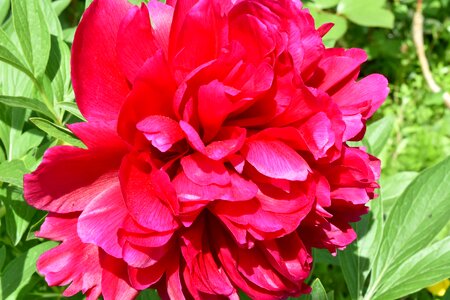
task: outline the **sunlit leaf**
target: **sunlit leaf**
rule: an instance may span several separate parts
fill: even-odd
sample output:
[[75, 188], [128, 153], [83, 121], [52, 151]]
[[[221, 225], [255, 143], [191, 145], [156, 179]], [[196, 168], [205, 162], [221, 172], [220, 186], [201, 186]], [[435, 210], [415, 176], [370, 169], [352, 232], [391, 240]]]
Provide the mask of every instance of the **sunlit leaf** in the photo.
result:
[[35, 124], [38, 128], [42, 130], [51, 136], [57, 139], [72, 145], [79, 147], [85, 147], [83, 143], [78, 139], [67, 129], [63, 127], [41, 118], [30, 118], [30, 121]]
[[386, 221], [381, 242], [381, 246], [374, 261], [370, 283], [366, 297], [369, 299], [380, 292], [387, 278], [390, 278], [400, 268], [407, 268], [407, 261], [430, 244], [430, 243], [447, 223], [450, 212], [450, 190], [447, 185], [450, 181], [450, 157], [439, 164], [420, 173], [417, 178], [413, 181], [395, 203]]
[[0, 299], [11, 300], [15, 299], [21, 288], [29, 281], [31, 277], [36, 271], [36, 261], [41, 254], [57, 245], [55, 242], [45, 242], [35, 246], [13, 260], [6, 266], [1, 276], [0, 295]]
[[36, 78], [40, 78], [44, 74], [50, 53], [50, 34], [45, 19], [44, 15], [38, 1], [34, 1], [12, 0], [12, 12], [14, 25], [21, 47], [29, 65], [31, 67]]

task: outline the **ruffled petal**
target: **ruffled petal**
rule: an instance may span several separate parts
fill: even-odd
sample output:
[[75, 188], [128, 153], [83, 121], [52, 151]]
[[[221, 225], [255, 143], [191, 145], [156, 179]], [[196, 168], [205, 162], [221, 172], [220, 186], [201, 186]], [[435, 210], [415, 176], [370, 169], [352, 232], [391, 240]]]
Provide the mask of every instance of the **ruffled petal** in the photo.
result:
[[71, 284], [64, 293], [65, 296], [72, 296], [80, 291], [89, 295], [90, 299], [96, 299], [101, 292], [102, 269], [100, 265], [98, 249], [95, 245], [82, 243], [77, 234], [76, 226], [78, 217], [77, 214], [64, 215], [54, 214], [50, 213], [47, 217], [40, 230], [35, 234], [39, 237], [62, 241], [60, 245], [44, 253], [37, 262], [37, 268], [39, 272], [44, 275], [47, 282], [51, 287], [57, 285], [61, 286]]

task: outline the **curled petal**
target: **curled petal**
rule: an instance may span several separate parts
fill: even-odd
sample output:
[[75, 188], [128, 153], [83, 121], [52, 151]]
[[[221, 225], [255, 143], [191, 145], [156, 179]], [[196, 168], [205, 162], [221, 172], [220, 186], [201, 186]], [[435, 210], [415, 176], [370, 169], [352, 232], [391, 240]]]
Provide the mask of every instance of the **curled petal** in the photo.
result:
[[306, 161], [299, 154], [282, 142], [273, 140], [272, 141], [264, 140], [253, 140], [247, 142], [244, 147], [243, 153], [246, 160], [262, 174], [272, 178], [292, 180], [304, 181], [311, 170]]

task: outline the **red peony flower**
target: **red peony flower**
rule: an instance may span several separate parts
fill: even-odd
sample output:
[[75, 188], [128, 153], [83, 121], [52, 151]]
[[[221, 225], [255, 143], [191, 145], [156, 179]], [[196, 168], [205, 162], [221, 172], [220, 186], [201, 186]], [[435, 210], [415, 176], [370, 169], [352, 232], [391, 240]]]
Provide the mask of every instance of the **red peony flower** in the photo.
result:
[[81, 291], [91, 300], [103, 295], [104, 299], [132, 299], [143, 289], [156, 288], [162, 298], [183, 299], [238, 298], [239, 289], [255, 299], [278, 299], [310, 292], [304, 282], [312, 267], [311, 247], [328, 249], [331, 253], [344, 248], [357, 237], [349, 224], [368, 211], [365, 204], [373, 197], [379, 175], [379, 161], [360, 148], [352, 148], [345, 142], [363, 138], [366, 121], [382, 103], [388, 92], [386, 79], [380, 75], [371, 75], [358, 81], [360, 66], [367, 58], [363, 50], [324, 49], [321, 37], [332, 27], [325, 25], [316, 30], [313, 19], [297, 0], [177, 0], [164, 4], [154, 1], [140, 7], [132, 6], [125, 0], [95, 0], [86, 12], [77, 30], [72, 52], [72, 77], [77, 103], [87, 122], [69, 125], [70, 130], [84, 142], [86, 149], [59, 145], [48, 150], [37, 170], [25, 177], [25, 196], [29, 204], [49, 213], [37, 236], [62, 242], [39, 258], [38, 268], [50, 285], [70, 285], [63, 294], [69, 296]]

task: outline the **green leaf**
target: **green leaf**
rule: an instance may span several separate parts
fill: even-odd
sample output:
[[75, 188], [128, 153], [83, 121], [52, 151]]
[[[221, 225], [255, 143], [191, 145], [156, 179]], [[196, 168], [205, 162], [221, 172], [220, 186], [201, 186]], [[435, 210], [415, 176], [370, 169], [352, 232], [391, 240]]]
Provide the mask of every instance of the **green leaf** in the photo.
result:
[[67, 95], [71, 92], [70, 63], [70, 50], [66, 43], [60, 38], [53, 36], [52, 37], [51, 56], [49, 62], [47, 66], [46, 73], [47, 77], [51, 80], [51, 86], [54, 97], [55, 102], [60, 102], [64, 100]]
[[36, 271], [36, 261], [41, 254], [57, 245], [57, 243], [49, 241], [37, 245], [27, 251], [10, 262], [6, 267], [1, 277], [0, 294], [0, 299], [9, 300], [16, 299], [16, 295], [19, 293], [21, 288], [27, 284], [31, 277]]
[[3, 23], [8, 14], [10, 7], [10, 0], [3, 0], [1, 1], [0, 2], [0, 26]]
[[151, 289], [153, 290], [148, 289], [146, 290], [141, 291], [136, 299], [137, 300], [157, 300], [161, 299], [156, 291], [157, 290]]
[[23, 62], [22, 59], [15, 55], [19, 52], [15, 45], [11, 41], [5, 32], [0, 28], [0, 60], [27, 74], [28, 76], [33, 77], [32, 73], [28, 69]]
[[71, 27], [63, 30], [63, 38], [65, 42], [72, 44], [73, 42], [76, 29], [76, 27]]
[[0, 103], [4, 103], [6, 105], [13, 107], [17, 107], [29, 109], [43, 114], [47, 116], [47, 117], [54, 118], [54, 116], [46, 106], [45, 104], [40, 101], [36, 99], [24, 97], [20, 97], [8, 96], [0, 95]]
[[85, 9], [87, 9], [93, 1], [94, 0], [85, 0]]
[[336, 256], [332, 256], [328, 250], [324, 249], [319, 249], [313, 248], [313, 254], [314, 262], [317, 263], [321, 263], [329, 265], [339, 265], [339, 261]]
[[371, 154], [376, 156], [380, 155], [388, 140], [392, 132], [394, 126], [395, 118], [392, 116], [387, 116], [367, 126], [367, 129], [365, 137], [366, 141], [370, 144]]
[[70, 5], [71, 1], [72, 0], [55, 0], [57, 1], [53, 1], [51, 4], [55, 12], [58, 16]]
[[45, 119], [39, 118], [30, 118], [30, 121], [37, 126], [37, 127], [53, 137], [67, 143], [78, 147], [85, 148], [84, 144], [78, 139], [67, 129], [61, 126], [55, 124]]
[[75, 116], [84, 121], [86, 121], [86, 120], [82, 115], [77, 106], [76, 103], [72, 102], [60, 102], [62, 103], [58, 103], [57, 106], [58, 107], [70, 113]]
[[0, 182], [4, 182], [20, 187], [24, 186], [23, 185], [23, 175], [30, 171], [25, 167], [25, 166], [23, 161], [19, 160], [13, 160], [11, 161], [5, 161], [1, 163], [0, 164]]
[[385, 278], [388, 278], [394, 274], [398, 268], [404, 268], [406, 263], [410, 258], [430, 244], [430, 243], [447, 223], [450, 212], [450, 190], [447, 185], [450, 181], [450, 157], [437, 165], [422, 172], [408, 187], [395, 203], [385, 223], [381, 245], [374, 261], [370, 283], [365, 299], [372, 299], [372, 296], [380, 292], [380, 288], [385, 284]]
[[340, 16], [326, 12], [311, 9], [310, 11], [315, 20], [316, 28], [326, 23], [333, 23], [334, 25], [332, 29], [323, 37], [324, 41], [329, 47], [334, 46], [335, 42], [343, 36], [346, 32], [348, 27], [346, 19]]
[[50, 34], [40, 5], [38, 1], [34, 1], [12, 0], [12, 12], [14, 25], [21, 47], [30, 67], [31, 67], [36, 78], [40, 78], [44, 75], [50, 52]]
[[373, 299], [398, 299], [420, 290], [425, 287], [435, 284], [449, 277], [450, 277], [450, 237], [448, 237], [418, 252], [409, 258], [399, 267], [383, 279], [381, 286], [373, 297]]
[[1, 275], [4, 264], [6, 260], [6, 247], [4, 246], [3, 245], [0, 249], [0, 273]]
[[374, 27], [393, 28], [394, 24], [394, 14], [389, 10], [384, 8], [386, 0], [372, 0], [368, 1], [354, 0], [341, 0], [339, 4], [337, 9], [338, 13], [344, 15], [351, 21], [361, 26]]
[[5, 204], [6, 212], [5, 219], [6, 227], [6, 231], [11, 240], [13, 245], [17, 245], [20, 241], [25, 232], [28, 227], [31, 220], [36, 212], [36, 210], [30, 206], [24, 201], [21, 189], [20, 191], [11, 188], [2, 191], [1, 200]]
[[419, 172], [401, 172], [396, 174], [395, 174], [386, 178], [382, 177], [380, 181], [382, 199], [383, 201], [383, 208], [385, 213], [389, 212], [395, 202], [400, 196], [411, 182], [418, 176]]
[[311, 295], [311, 300], [328, 300], [328, 297], [326, 291], [323, 286], [319, 278], [318, 278], [314, 280], [311, 286], [312, 290]]
[[321, 9], [325, 9], [334, 7], [334, 6], [338, 5], [338, 4], [340, 0], [315, 0], [314, 3], [315, 6]]
[[51, 0], [36, 0], [34, 1], [38, 2], [42, 10], [43, 14], [45, 17], [44, 19], [47, 25], [50, 34], [54, 36], [62, 37], [63, 33], [60, 21], [59, 20], [58, 15], [54, 8], [55, 6], [59, 1], [55, 2], [52, 2]]
[[353, 226], [357, 234], [357, 239], [343, 251], [338, 251], [338, 256], [340, 264], [350, 295], [352, 299], [359, 299], [362, 295], [364, 284], [367, 278], [371, 268], [371, 260], [375, 255], [379, 247], [379, 240], [381, 239], [383, 232], [383, 203], [381, 199], [374, 199], [370, 204], [370, 209], [369, 214], [363, 216], [361, 221], [353, 224]]

